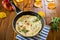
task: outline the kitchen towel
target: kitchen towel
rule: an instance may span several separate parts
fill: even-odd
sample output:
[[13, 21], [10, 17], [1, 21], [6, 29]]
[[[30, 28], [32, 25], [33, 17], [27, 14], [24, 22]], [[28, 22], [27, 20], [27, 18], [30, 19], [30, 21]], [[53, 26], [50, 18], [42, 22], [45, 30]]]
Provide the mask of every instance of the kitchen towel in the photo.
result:
[[31, 38], [29, 38], [23, 37], [18, 34], [16, 37], [16, 39], [21, 40], [46, 40], [46, 39], [48, 35], [49, 29], [50, 31], [50, 26], [46, 25], [45, 25], [41, 32], [37, 35]]

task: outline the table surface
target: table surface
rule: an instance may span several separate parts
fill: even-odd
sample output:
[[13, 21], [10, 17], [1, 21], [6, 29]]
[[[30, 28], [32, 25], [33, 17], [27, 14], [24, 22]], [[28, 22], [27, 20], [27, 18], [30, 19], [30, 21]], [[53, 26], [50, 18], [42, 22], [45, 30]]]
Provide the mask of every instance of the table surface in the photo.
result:
[[[0, 40], [18, 40], [15, 38], [17, 34], [15, 33], [12, 27], [12, 22], [15, 16], [16, 16], [16, 12], [15, 11], [11, 12], [4, 9], [1, 3], [3, 1], [1, 0], [0, 1], [0, 13], [2, 11], [6, 12], [7, 16], [6, 18], [0, 19]], [[33, 6], [34, 2], [34, 0], [24, 0], [23, 3], [20, 4], [20, 9], [24, 11], [29, 11], [27, 10], [36, 12], [40, 11], [44, 11], [46, 16], [45, 19], [46, 24], [48, 25], [51, 19], [51, 17], [52, 17], [50, 13], [52, 12], [56, 13], [52, 16], [54, 16], [60, 17], [60, 2], [59, 4], [60, 0], [55, 0], [56, 8], [53, 10], [48, 9], [47, 6], [47, 2], [43, 0], [42, 2], [43, 6], [42, 8], [37, 8]], [[52, 33], [51, 29], [46, 40], [60, 40], [60, 30], [57, 31], [59, 32], [53, 31]], [[24, 6], [27, 2], [28, 4], [25, 8]], [[23, 6], [23, 4], [24, 4], [24, 5]]]

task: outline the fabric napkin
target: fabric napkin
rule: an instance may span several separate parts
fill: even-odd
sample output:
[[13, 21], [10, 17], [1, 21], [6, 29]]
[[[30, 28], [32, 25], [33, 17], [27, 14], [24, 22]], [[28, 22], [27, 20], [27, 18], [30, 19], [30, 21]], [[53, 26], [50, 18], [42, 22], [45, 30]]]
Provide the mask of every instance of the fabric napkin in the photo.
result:
[[48, 35], [48, 31], [49, 33], [50, 27], [47, 25], [45, 25], [41, 32], [36, 36], [31, 38], [29, 38], [23, 37], [18, 34], [16, 37], [16, 39], [21, 40], [46, 40], [46, 39]]

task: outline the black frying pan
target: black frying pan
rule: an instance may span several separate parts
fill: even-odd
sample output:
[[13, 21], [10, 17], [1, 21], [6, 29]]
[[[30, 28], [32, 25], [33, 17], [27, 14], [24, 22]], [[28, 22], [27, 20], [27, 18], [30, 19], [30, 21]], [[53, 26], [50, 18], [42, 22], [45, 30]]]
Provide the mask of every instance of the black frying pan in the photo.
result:
[[[30, 11], [26, 11], [24, 12], [19, 9], [19, 7], [18, 9], [12, 1], [11, 3], [13, 7], [14, 5], [14, 7], [16, 11], [17, 15], [14, 19], [12, 25], [13, 23], [13, 29], [19, 34], [16, 30], [16, 22], [21, 16], [26, 15], [31, 15], [36, 16], [41, 20], [42, 26], [41, 30], [39, 31], [41, 31], [44, 25], [44, 21], [42, 17], [37, 13]], [[21, 35], [21, 34], [20, 33], [20, 35]], [[22, 34], [22, 36], [23, 36], [23, 35]], [[35, 36], [36, 36], [36, 35], [35, 34]]]

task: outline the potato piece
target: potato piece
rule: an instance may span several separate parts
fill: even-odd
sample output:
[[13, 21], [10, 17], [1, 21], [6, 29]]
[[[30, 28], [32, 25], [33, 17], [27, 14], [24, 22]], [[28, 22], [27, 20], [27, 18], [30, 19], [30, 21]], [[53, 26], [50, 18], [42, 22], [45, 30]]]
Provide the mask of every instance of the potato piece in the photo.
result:
[[49, 9], [54, 9], [56, 7], [55, 3], [49, 3], [48, 6]]
[[42, 2], [36, 2], [35, 1], [34, 6], [37, 7], [41, 8], [42, 6]]

